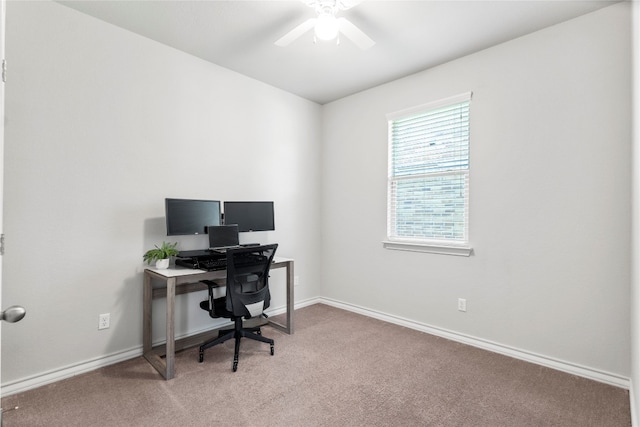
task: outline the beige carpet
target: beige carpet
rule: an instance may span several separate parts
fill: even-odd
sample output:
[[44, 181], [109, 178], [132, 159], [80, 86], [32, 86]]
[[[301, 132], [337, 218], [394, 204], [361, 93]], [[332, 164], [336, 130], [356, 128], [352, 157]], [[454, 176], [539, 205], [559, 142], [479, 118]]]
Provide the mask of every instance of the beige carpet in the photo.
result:
[[2, 408], [19, 408], [3, 413], [4, 427], [23, 426], [581, 426], [630, 426], [629, 396], [626, 390], [581, 378], [319, 304], [295, 311], [296, 331], [291, 337], [266, 326], [262, 333], [276, 340], [275, 356], [269, 356], [269, 345], [246, 340], [242, 344], [238, 372], [232, 373], [233, 343], [207, 350], [204, 362], [199, 365], [196, 347], [177, 354], [175, 379], [166, 381], [141, 357], [2, 399]]

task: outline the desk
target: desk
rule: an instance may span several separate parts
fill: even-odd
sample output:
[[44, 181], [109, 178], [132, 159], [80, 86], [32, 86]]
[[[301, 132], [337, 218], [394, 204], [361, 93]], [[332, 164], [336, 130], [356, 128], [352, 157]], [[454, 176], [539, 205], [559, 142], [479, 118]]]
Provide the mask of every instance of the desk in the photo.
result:
[[[175, 372], [175, 352], [180, 350], [199, 345], [220, 328], [215, 329], [178, 340], [175, 339], [174, 323], [175, 313], [175, 296], [208, 289], [207, 285], [198, 282], [205, 279], [215, 281], [224, 287], [226, 283], [226, 270], [211, 271], [197, 270], [177, 267], [170, 269], [164, 269], [146, 268], [144, 272], [143, 305], [143, 355], [148, 362], [155, 367], [166, 380], [173, 379]], [[294, 263], [292, 259], [280, 258], [276, 257], [270, 269], [286, 268], [286, 324], [281, 324], [268, 320], [269, 324], [289, 334], [293, 334], [294, 286]], [[166, 298], [166, 344], [152, 347], [152, 300], [158, 298]], [[162, 285], [158, 287], [153, 287], [154, 279]], [[197, 306], [193, 310], [200, 310]]]

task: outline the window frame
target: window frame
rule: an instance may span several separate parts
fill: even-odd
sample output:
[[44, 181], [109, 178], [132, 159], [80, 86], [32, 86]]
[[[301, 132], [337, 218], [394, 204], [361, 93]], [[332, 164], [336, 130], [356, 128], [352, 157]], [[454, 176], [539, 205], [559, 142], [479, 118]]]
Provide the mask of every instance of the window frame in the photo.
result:
[[[470, 256], [473, 250], [469, 243], [469, 203], [470, 197], [469, 190], [470, 164], [464, 169], [457, 169], [453, 171], [464, 176], [466, 186], [465, 197], [465, 207], [463, 239], [437, 239], [416, 237], [414, 238], [390, 236], [391, 226], [391, 217], [395, 204], [392, 198], [392, 193], [391, 189], [392, 183], [398, 181], [398, 176], [394, 175], [392, 162], [394, 153], [392, 126], [393, 122], [413, 116], [426, 113], [445, 107], [469, 101], [469, 113], [471, 108], [472, 91], [420, 105], [392, 113], [387, 114], [388, 128], [388, 160], [387, 183], [387, 239], [383, 241], [383, 247], [387, 249], [422, 252], [450, 255]], [[451, 171], [436, 171], [427, 173], [423, 172], [412, 174], [416, 176], [429, 177], [443, 176], [451, 173]], [[470, 135], [466, 145], [470, 152]], [[470, 115], [468, 124], [470, 127]]]

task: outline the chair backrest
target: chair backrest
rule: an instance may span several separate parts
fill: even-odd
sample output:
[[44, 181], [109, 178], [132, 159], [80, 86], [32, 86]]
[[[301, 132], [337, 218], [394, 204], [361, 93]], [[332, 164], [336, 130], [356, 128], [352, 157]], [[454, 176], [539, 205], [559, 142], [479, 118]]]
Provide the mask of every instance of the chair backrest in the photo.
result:
[[248, 318], [259, 316], [270, 304], [269, 281], [269, 272], [278, 244], [228, 249], [226, 253], [227, 263], [226, 309], [235, 316]]

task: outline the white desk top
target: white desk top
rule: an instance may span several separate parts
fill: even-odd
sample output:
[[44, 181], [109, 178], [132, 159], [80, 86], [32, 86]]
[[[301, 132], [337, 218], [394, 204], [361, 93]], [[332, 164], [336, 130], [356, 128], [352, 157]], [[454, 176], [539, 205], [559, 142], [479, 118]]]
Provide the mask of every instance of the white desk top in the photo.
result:
[[[148, 265], [145, 269], [153, 272], [159, 275], [167, 277], [178, 277], [191, 275], [196, 274], [205, 273], [209, 272], [207, 270], [193, 269], [177, 266], [173, 266], [167, 269], [159, 269]], [[274, 257], [273, 264], [279, 264], [293, 261], [293, 259], [289, 258], [278, 257]]]

